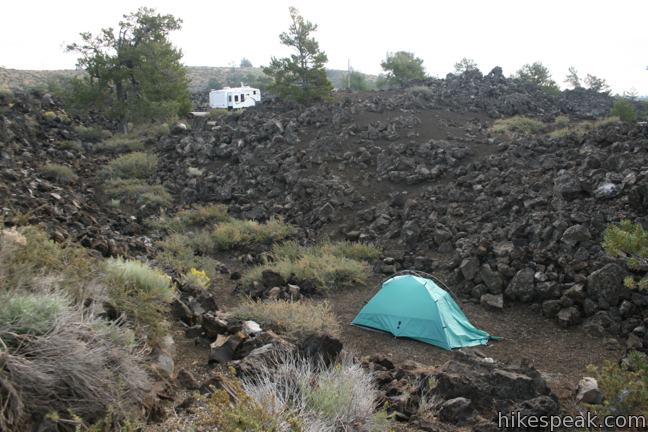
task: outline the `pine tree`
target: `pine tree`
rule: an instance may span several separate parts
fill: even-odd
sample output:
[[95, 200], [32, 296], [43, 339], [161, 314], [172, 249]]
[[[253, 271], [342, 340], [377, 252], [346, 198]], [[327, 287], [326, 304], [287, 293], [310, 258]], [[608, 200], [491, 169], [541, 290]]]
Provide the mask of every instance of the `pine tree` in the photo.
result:
[[154, 9], [141, 8], [135, 13], [125, 15], [117, 33], [111, 28], [104, 29], [96, 36], [88, 32], [81, 34], [82, 42], [69, 45], [67, 50], [79, 53], [78, 66], [87, 71], [87, 77], [75, 80], [72, 85], [73, 89], [69, 101], [73, 107], [98, 109], [106, 115], [117, 120], [123, 132], [127, 132], [129, 122], [142, 122], [167, 118], [187, 113], [191, 106], [186, 70], [181, 63], [182, 53], [171, 44], [168, 37], [170, 32], [180, 29], [182, 21], [171, 15], [156, 14]]
[[326, 75], [325, 66], [328, 59], [325, 53], [319, 49], [319, 43], [310, 35], [317, 30], [317, 25], [306, 20], [301, 16], [296, 8], [290, 7], [290, 14], [292, 22], [288, 30], [280, 35], [281, 43], [294, 49], [295, 53], [288, 57], [278, 59], [273, 56], [269, 66], [264, 69], [264, 73], [274, 79], [273, 83], [269, 87], [269, 91], [281, 97], [306, 103], [326, 98], [330, 95], [333, 88]]
[[422, 80], [426, 78], [426, 74], [423, 66], [423, 60], [417, 57], [413, 53], [402, 51], [394, 53], [388, 53], [386, 59], [380, 65], [386, 73], [386, 81], [390, 84], [402, 87], [411, 82], [417, 80]]
[[[623, 258], [630, 269], [634, 271], [641, 271], [648, 268], [648, 232], [640, 225], [626, 220], [617, 225], [610, 225], [605, 231], [604, 236], [603, 247], [610, 256]], [[629, 288], [638, 288], [643, 290], [648, 289], [648, 278], [645, 274], [638, 282], [631, 276], [626, 277], [624, 284]]]

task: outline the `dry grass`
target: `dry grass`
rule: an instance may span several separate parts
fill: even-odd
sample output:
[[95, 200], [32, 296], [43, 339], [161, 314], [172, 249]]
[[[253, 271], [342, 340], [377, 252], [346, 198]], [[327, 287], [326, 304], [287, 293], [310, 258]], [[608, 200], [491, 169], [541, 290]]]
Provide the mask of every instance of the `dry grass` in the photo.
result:
[[104, 282], [108, 289], [109, 300], [116, 310], [125, 315], [127, 320], [133, 324], [136, 329], [154, 340], [163, 335], [166, 328], [166, 318], [168, 311], [168, 304], [175, 298], [175, 290], [170, 278], [166, 274], [154, 269], [143, 263], [138, 261], [118, 259], [108, 259], [105, 264], [105, 271]]
[[115, 202], [114, 204], [118, 206], [123, 202], [130, 205], [166, 208], [171, 206], [173, 200], [171, 195], [162, 184], [149, 184], [144, 181], [136, 179], [118, 179], [116, 180], [110, 180], [104, 183], [103, 188], [104, 193]]
[[207, 256], [196, 254], [191, 244], [191, 240], [188, 236], [180, 234], [172, 234], [156, 244], [160, 250], [155, 257], [159, 263], [180, 275], [190, 272], [192, 268], [199, 269], [206, 272], [207, 276], [211, 279], [216, 278], [222, 265], [220, 262]]
[[276, 261], [254, 267], [244, 274], [242, 281], [245, 287], [250, 287], [254, 281], [259, 281], [264, 270], [272, 270], [278, 272], [286, 279], [293, 277], [299, 281], [308, 281], [313, 283], [316, 288], [324, 291], [349, 288], [366, 282], [369, 272], [369, 266], [364, 262], [377, 258], [380, 254], [380, 250], [370, 245], [360, 243], [342, 242], [331, 243], [327, 242], [311, 247], [303, 247], [294, 242], [287, 242], [273, 246], [273, 251]]
[[107, 164], [100, 173], [102, 178], [107, 179], [137, 179], [144, 180], [153, 176], [157, 170], [158, 160], [156, 155], [143, 152], [133, 152], [118, 157]]
[[78, 179], [78, 177], [70, 167], [61, 164], [55, 163], [47, 163], [40, 170], [43, 177], [47, 179], [58, 183], [67, 184], [76, 182]]
[[243, 387], [246, 393], [261, 406], [268, 407], [271, 413], [280, 418], [287, 413], [299, 417], [306, 431], [342, 431], [346, 430], [379, 431], [388, 430], [389, 425], [385, 415], [376, 411], [380, 394], [370, 373], [365, 370], [349, 356], [345, 356], [337, 363], [327, 367], [315, 359], [301, 358], [289, 352], [278, 356], [254, 375], [243, 380]]
[[275, 301], [255, 301], [247, 299], [230, 312], [233, 317], [244, 320], [253, 320], [264, 326], [269, 327], [286, 334], [297, 337], [301, 335], [313, 333], [328, 333], [339, 336], [341, 330], [337, 319], [330, 306], [327, 302], [302, 301], [295, 302], [279, 300]]
[[583, 137], [587, 133], [598, 128], [618, 123], [620, 121], [618, 117], [606, 117], [593, 121], [583, 121], [571, 124], [567, 126], [551, 131], [548, 135], [553, 138], [563, 138], [569, 136]]
[[496, 120], [491, 128], [491, 132], [498, 133], [507, 134], [516, 132], [526, 134], [534, 134], [540, 132], [545, 129], [545, 124], [538, 120], [532, 118], [521, 116], [515, 116], [509, 118]]
[[106, 298], [103, 292], [94, 292], [89, 296], [89, 288], [94, 287], [97, 277], [98, 262], [89, 256], [84, 249], [71, 244], [61, 245], [49, 240], [45, 232], [35, 227], [0, 231], [0, 340], [3, 347], [0, 351], [0, 401], [0, 430], [30, 430], [48, 415], [63, 431], [75, 426], [83, 430], [110, 414], [116, 427], [139, 410], [150, 387], [148, 378], [135, 334], [121, 323], [111, 323], [94, 317], [91, 308]]
[[[150, 385], [140, 354], [131, 346], [120, 343], [128, 338], [125, 330], [99, 320], [89, 319], [76, 310], [68, 308], [61, 311], [56, 318], [56, 325], [44, 335], [22, 335], [10, 346], [0, 354], [3, 366], [0, 376], [0, 393], [4, 402], [0, 415], [0, 430], [28, 430], [31, 422], [38, 424], [39, 420], [53, 413], [61, 420], [69, 422], [75, 420], [85, 424], [92, 424], [104, 417], [110, 410], [118, 421], [131, 416], [134, 408], [142, 403]], [[2, 329], [0, 339], [6, 341], [16, 337]], [[71, 413], [77, 418], [72, 420]]]
[[96, 143], [109, 138], [112, 134], [108, 131], [97, 127], [93, 127], [77, 126], [75, 129], [76, 134], [81, 141], [87, 142]]
[[35, 227], [25, 227], [18, 230], [13, 229], [0, 232], [0, 290], [22, 290], [32, 292], [40, 292], [58, 288], [63, 290], [74, 299], [80, 302], [86, 298], [90, 280], [97, 263], [83, 248], [73, 244], [59, 244], [49, 239], [47, 235], [42, 229]]
[[220, 204], [210, 204], [203, 206], [197, 206], [179, 211], [172, 217], [161, 217], [150, 222], [153, 227], [179, 233], [206, 227], [215, 224], [230, 221], [231, 219], [229, 215], [227, 206]]
[[278, 218], [273, 218], [266, 222], [262, 223], [250, 220], [239, 220], [235, 219], [216, 225], [213, 230], [209, 233], [210, 241], [210, 247], [214, 250], [218, 250], [222, 251], [231, 249], [236, 247], [247, 246], [255, 244], [268, 245], [274, 242], [283, 240], [295, 234], [297, 229], [289, 224]]

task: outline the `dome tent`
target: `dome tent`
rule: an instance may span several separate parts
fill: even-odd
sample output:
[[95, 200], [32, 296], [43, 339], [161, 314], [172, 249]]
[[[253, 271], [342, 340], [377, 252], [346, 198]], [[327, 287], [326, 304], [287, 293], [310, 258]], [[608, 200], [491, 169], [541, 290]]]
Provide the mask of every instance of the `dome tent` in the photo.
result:
[[355, 325], [385, 331], [397, 337], [405, 337], [435, 345], [448, 350], [456, 348], [486, 344], [491, 339], [500, 339], [472, 325], [450, 293], [439, 286], [440, 282], [414, 274], [400, 274], [390, 278], [383, 283], [381, 288], [362, 309], [351, 323]]

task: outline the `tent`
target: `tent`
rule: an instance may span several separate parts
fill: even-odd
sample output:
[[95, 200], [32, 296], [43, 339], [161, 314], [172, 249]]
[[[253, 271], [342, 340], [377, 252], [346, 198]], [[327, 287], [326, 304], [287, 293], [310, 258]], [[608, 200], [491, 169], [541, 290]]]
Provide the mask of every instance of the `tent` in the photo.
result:
[[401, 274], [393, 277], [384, 282], [381, 288], [362, 309], [351, 323], [355, 325], [388, 332], [397, 337], [406, 337], [435, 345], [448, 350], [456, 348], [486, 344], [491, 339], [500, 339], [473, 326], [448, 291], [441, 288], [438, 283], [428, 278], [412, 274]]

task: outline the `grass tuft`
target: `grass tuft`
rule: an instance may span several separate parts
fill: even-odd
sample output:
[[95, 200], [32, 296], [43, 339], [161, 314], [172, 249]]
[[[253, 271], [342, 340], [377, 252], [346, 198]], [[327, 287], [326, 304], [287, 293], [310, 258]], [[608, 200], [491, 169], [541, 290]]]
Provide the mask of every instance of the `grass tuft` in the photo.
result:
[[296, 233], [296, 229], [292, 225], [285, 223], [281, 218], [274, 218], [264, 223], [260, 223], [252, 220], [241, 220], [235, 219], [216, 225], [210, 233], [210, 237], [213, 249], [222, 251], [232, 249], [235, 247], [247, 246], [255, 244], [269, 244], [273, 242], [282, 240]]
[[78, 137], [82, 141], [87, 142], [96, 143], [109, 138], [112, 134], [108, 131], [104, 129], [98, 127], [94, 127], [76, 126], [75, 131]]
[[366, 283], [369, 271], [368, 265], [363, 261], [370, 261], [380, 256], [381, 250], [369, 244], [346, 242], [327, 242], [311, 247], [301, 247], [296, 242], [290, 241], [274, 246], [272, 251], [276, 261], [254, 267], [244, 274], [242, 282], [244, 286], [251, 287], [254, 281], [260, 281], [263, 270], [272, 270], [278, 272], [286, 279], [293, 278], [299, 281], [308, 281], [314, 284], [316, 288], [325, 292], [334, 289], [343, 289]]
[[78, 180], [78, 176], [74, 172], [72, 169], [67, 166], [61, 164], [53, 163], [46, 163], [41, 169], [41, 173], [43, 177], [54, 182], [66, 184], [73, 183]]
[[230, 312], [233, 317], [243, 320], [253, 320], [264, 326], [269, 327], [286, 334], [297, 337], [301, 335], [313, 333], [328, 333], [339, 336], [341, 330], [337, 319], [330, 306], [327, 302], [316, 302], [307, 300], [295, 302], [279, 300], [273, 301], [255, 301], [247, 299]]
[[545, 128], [545, 124], [538, 120], [532, 118], [521, 116], [515, 116], [509, 118], [496, 120], [491, 128], [494, 133], [500, 133], [504, 134], [516, 132], [526, 134], [534, 134], [540, 132]]
[[24, 293], [16, 294], [15, 292], [9, 293], [5, 292], [0, 297], [0, 331], [20, 335], [27, 335], [40, 336], [46, 334], [54, 328], [58, 321], [58, 319], [69, 306], [70, 300], [58, 294], [52, 293], [35, 294], [29, 293]]
[[156, 172], [158, 164], [158, 159], [156, 155], [142, 152], [133, 152], [118, 157], [110, 162], [107, 166], [102, 169], [101, 176], [107, 179], [139, 179], [143, 180], [152, 177]]
[[177, 212], [173, 217], [162, 217], [156, 220], [151, 223], [154, 227], [164, 229], [171, 232], [185, 232], [199, 228], [203, 228], [215, 224], [230, 221], [227, 206], [220, 204], [211, 204], [203, 206], [197, 206]]
[[144, 205], [152, 207], [170, 207], [172, 203], [172, 196], [163, 185], [157, 184], [152, 185], [137, 179], [130, 179], [128, 180], [119, 179], [107, 181], [103, 186], [103, 190], [106, 195], [113, 200], [117, 200], [117, 205], [123, 201], [135, 205]]
[[117, 311], [124, 313], [129, 321], [134, 324], [136, 328], [147, 334], [150, 338], [155, 339], [163, 335], [166, 328], [166, 323], [165, 319], [168, 312], [168, 304], [174, 299], [175, 291], [169, 276], [139, 261], [118, 259], [108, 259], [105, 264], [105, 276], [104, 281], [108, 287], [108, 294], [111, 302]]

